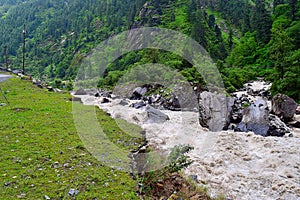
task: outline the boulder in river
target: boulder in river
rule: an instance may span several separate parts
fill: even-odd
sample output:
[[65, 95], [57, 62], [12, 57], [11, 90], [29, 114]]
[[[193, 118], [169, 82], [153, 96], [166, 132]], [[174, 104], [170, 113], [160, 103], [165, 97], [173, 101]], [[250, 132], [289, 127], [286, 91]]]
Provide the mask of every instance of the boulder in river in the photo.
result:
[[237, 125], [236, 130], [239, 131], [245, 132], [252, 131], [256, 134], [262, 136], [266, 136], [268, 135], [269, 127], [269, 121], [268, 117], [269, 113], [267, 109], [267, 105], [266, 101], [262, 99], [259, 99], [256, 101], [248, 107], [243, 110], [243, 117], [242, 122]]
[[280, 118], [275, 115], [270, 114], [269, 117], [269, 127], [268, 136], [274, 136], [281, 137], [291, 132], [290, 128], [288, 128], [286, 124], [280, 120]]
[[75, 95], [87, 95], [87, 92], [82, 88], [78, 89], [74, 94]]
[[294, 115], [296, 112], [297, 107], [297, 103], [291, 98], [286, 95], [282, 94], [278, 94], [272, 98], [272, 109], [273, 113], [281, 118], [286, 122], [291, 121], [294, 116]]
[[290, 129], [286, 126], [286, 124], [280, 120], [280, 118], [274, 115], [270, 114], [269, 113], [266, 101], [263, 99], [258, 99], [252, 104], [247, 108], [246, 107], [243, 111], [243, 118], [241, 123], [239, 123], [235, 129], [235, 131], [247, 132], [251, 131], [258, 135], [265, 136], [263, 137], [270, 136], [276, 136], [281, 137], [288, 133], [290, 133]]
[[230, 118], [232, 107], [234, 103], [234, 99], [233, 98], [227, 97], [223, 94], [218, 94], [205, 91], [206, 92], [202, 92], [199, 96], [199, 122], [202, 127], [205, 127], [212, 131], [219, 131], [227, 129], [229, 124], [230, 124]]
[[139, 100], [145, 95], [148, 90], [147, 87], [139, 87], [135, 88], [133, 92], [131, 97], [129, 98], [132, 100]]
[[169, 116], [160, 111], [161, 110], [156, 109], [149, 105], [148, 104], [145, 108], [146, 114], [147, 112], [148, 123], [162, 123], [168, 120], [170, 120]]

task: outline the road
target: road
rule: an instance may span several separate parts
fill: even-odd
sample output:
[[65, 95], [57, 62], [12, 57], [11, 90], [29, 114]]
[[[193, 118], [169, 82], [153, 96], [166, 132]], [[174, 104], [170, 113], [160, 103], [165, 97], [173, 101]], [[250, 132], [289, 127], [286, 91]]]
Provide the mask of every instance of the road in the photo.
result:
[[0, 82], [2, 82], [8, 79], [14, 77], [10, 75], [8, 75], [0, 74]]

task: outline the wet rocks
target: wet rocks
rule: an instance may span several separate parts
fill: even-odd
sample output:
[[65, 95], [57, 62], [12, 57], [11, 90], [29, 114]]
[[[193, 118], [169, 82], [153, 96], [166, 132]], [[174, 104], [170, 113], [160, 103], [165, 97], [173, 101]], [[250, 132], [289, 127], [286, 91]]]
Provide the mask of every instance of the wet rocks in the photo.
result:
[[[283, 122], [291, 122], [287, 124], [290, 126], [296, 127], [298, 124], [297, 120], [293, 120], [293, 117], [296, 111], [297, 105], [294, 100], [285, 95], [277, 95], [272, 99], [269, 92], [271, 85], [262, 81], [256, 81], [244, 85], [244, 89], [237, 92], [233, 94], [235, 99], [234, 104], [232, 110], [230, 122], [231, 122], [229, 129], [233, 129], [236, 131], [247, 132], [251, 131], [258, 135], [265, 136], [276, 136], [281, 137], [287, 134], [291, 135], [291, 129]], [[271, 105], [271, 98], [273, 103]]]
[[139, 87], [135, 88], [133, 92], [131, 97], [129, 98], [132, 100], [138, 100], [142, 98], [146, 93], [148, 90], [146, 86], [142, 87]]
[[291, 98], [286, 95], [282, 94], [278, 94], [272, 98], [272, 111], [273, 113], [281, 118], [286, 122], [291, 121], [294, 116], [294, 115], [296, 112], [297, 107], [297, 103]]
[[255, 104], [251, 104], [250, 107], [244, 109], [243, 111], [243, 115], [242, 122], [238, 124], [237, 128], [236, 126], [236, 131], [240, 131], [244, 132], [253, 131], [255, 134], [263, 136], [268, 136], [269, 124], [267, 106], [267, 104], [265, 100], [261, 99], [258, 100], [253, 103]]
[[201, 125], [202, 126], [207, 128], [212, 131], [220, 131], [228, 128], [228, 126], [230, 122], [230, 115], [234, 101], [233, 102], [233, 98], [227, 97], [226, 96], [222, 94], [218, 94], [205, 91], [206, 92], [202, 92], [199, 96], [199, 121]]
[[109, 103], [111, 101], [109, 99], [105, 97], [101, 97], [100, 102], [100, 103], [104, 104], [105, 103]]
[[87, 95], [87, 92], [83, 89], [81, 88], [77, 90], [74, 94], [75, 95]]
[[269, 125], [268, 136], [274, 136], [281, 137], [291, 132], [291, 130], [285, 123], [280, 120], [280, 118], [274, 115], [270, 114], [268, 117], [269, 121]]
[[145, 108], [145, 110], [147, 113], [148, 121], [147, 119], [148, 123], [162, 123], [168, 120], [170, 120], [169, 116], [161, 112], [160, 110], [156, 109], [149, 105], [148, 104]]
[[288, 123], [288, 125], [296, 128], [300, 128], [300, 121], [292, 121]]
[[146, 106], [146, 103], [144, 101], [141, 101], [133, 103], [132, 102], [131, 106], [136, 109], [139, 109]]
[[247, 108], [244, 108], [243, 113], [243, 118], [241, 122], [236, 126], [234, 130], [237, 131], [243, 132], [247, 132], [251, 131], [258, 135], [265, 136], [263, 137], [270, 136], [274, 136], [281, 137], [291, 132], [290, 128], [288, 128], [286, 124], [280, 120], [280, 118], [274, 115], [270, 114], [268, 110], [267, 103], [264, 99], [258, 99], [252, 104]]

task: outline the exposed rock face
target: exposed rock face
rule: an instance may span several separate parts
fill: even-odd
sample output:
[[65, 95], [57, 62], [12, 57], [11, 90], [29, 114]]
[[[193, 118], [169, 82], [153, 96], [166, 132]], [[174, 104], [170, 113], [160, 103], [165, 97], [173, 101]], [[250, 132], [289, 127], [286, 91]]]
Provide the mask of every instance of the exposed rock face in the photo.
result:
[[294, 116], [295, 113], [297, 108], [297, 103], [291, 98], [286, 95], [282, 94], [277, 94], [279, 95], [274, 96], [272, 100], [272, 109], [273, 113], [281, 118], [285, 121], [291, 121]]
[[146, 113], [147, 111], [148, 123], [162, 123], [170, 119], [167, 115], [163, 113], [159, 110], [152, 107], [148, 105], [145, 108]]
[[228, 126], [230, 122], [230, 115], [234, 101], [234, 99], [232, 98], [226, 97], [225, 95], [221, 94], [217, 94], [205, 91], [206, 92], [202, 92], [199, 96], [199, 119], [200, 125], [207, 128], [212, 131], [220, 131], [228, 128]]

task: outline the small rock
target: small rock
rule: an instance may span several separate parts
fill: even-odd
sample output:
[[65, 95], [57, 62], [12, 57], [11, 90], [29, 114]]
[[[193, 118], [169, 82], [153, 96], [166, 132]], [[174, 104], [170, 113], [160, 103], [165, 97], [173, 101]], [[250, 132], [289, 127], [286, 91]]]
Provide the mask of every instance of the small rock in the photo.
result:
[[122, 99], [117, 102], [118, 105], [127, 106], [129, 104], [126, 100]]
[[109, 186], [109, 183], [106, 182], [105, 184], [104, 182], [104, 186], [107, 187]]
[[298, 106], [295, 113], [296, 115], [300, 115], [300, 106]]
[[49, 86], [48, 85], [47, 90], [50, 92], [55, 92], [53, 87]]
[[54, 164], [53, 162], [53, 168], [58, 168], [59, 166], [59, 162], [55, 162]]
[[133, 107], [136, 109], [142, 108], [143, 107], [147, 105], [142, 101], [141, 102], [133, 103], [132, 106]]
[[69, 196], [73, 197], [79, 193], [79, 191], [74, 189], [70, 189], [68, 193], [69, 195]]
[[19, 195], [17, 195], [17, 199], [18, 197], [19, 199], [25, 197], [26, 195], [27, 194], [23, 193]]
[[3, 185], [6, 187], [10, 187], [11, 183], [12, 182], [7, 182]]
[[103, 104], [111, 102], [110, 101], [108, 98], [104, 97], [100, 99], [100, 103]]
[[198, 183], [198, 176], [196, 175], [190, 175], [190, 178], [197, 183]]
[[66, 168], [71, 168], [69, 165], [69, 163], [66, 163], [62, 166]]
[[43, 197], [47, 200], [50, 200], [50, 197], [46, 195]]
[[290, 122], [287, 124], [295, 128], [300, 128], [300, 121], [291, 121], [293, 122]]

